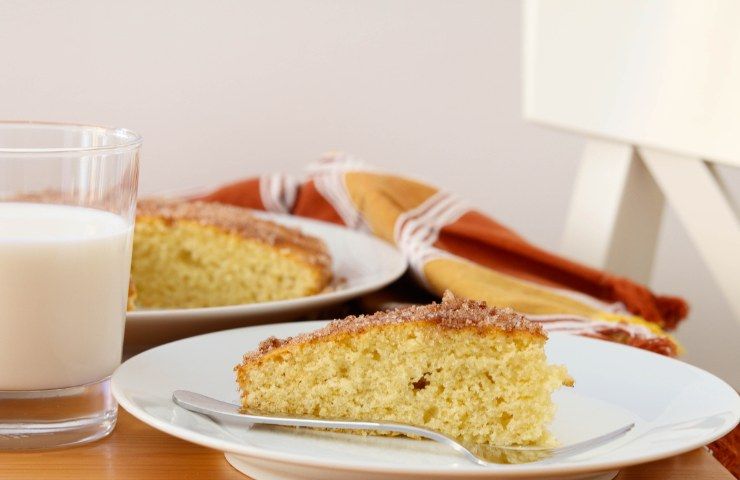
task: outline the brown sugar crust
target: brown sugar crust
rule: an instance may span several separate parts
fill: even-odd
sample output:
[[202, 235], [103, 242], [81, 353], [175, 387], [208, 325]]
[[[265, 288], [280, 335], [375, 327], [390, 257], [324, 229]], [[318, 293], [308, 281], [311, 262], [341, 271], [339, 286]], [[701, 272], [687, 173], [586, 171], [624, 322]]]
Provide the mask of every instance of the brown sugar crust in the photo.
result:
[[432, 303], [427, 305], [411, 306], [388, 311], [383, 311], [370, 315], [350, 316], [343, 319], [333, 321], [321, 329], [284, 339], [279, 339], [273, 336], [261, 342], [257, 350], [246, 354], [243, 359], [243, 365], [254, 362], [274, 350], [286, 346], [307, 343], [339, 334], [357, 334], [373, 327], [418, 322], [428, 322], [444, 329], [457, 329], [474, 328], [484, 332], [492, 329], [508, 333], [519, 332], [546, 338], [546, 333], [539, 324], [529, 321], [522, 315], [509, 308], [488, 307], [485, 302], [468, 300], [454, 296], [450, 291], [446, 291], [441, 303]]
[[306, 235], [296, 229], [286, 227], [267, 220], [260, 219], [250, 213], [248, 209], [212, 202], [188, 201], [164, 199], [143, 199], [137, 203], [137, 218], [148, 217], [159, 218], [166, 222], [191, 221], [210, 226], [250, 239], [254, 239], [278, 248], [286, 248], [299, 255], [302, 260], [320, 269], [322, 276], [327, 284], [331, 276], [331, 258], [324, 242], [318, 238]]

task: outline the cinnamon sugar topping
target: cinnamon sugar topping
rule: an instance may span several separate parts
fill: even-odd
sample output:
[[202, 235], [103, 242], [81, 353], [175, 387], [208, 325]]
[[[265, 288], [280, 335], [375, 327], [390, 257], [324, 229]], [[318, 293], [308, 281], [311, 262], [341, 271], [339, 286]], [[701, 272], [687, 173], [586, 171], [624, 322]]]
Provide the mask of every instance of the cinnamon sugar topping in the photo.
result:
[[158, 217], [169, 223], [180, 220], [188, 220], [215, 227], [240, 235], [246, 238], [252, 238], [277, 247], [292, 247], [298, 249], [307, 262], [316, 265], [329, 272], [331, 268], [331, 260], [326, 246], [322, 240], [303, 234], [299, 230], [282, 226], [270, 221], [261, 219], [253, 215], [245, 208], [210, 202], [172, 200], [164, 199], [147, 199], [138, 201], [137, 208], [137, 216]]
[[244, 358], [244, 363], [256, 360], [271, 351], [283, 346], [309, 342], [341, 333], [357, 334], [371, 327], [416, 322], [428, 322], [436, 324], [440, 328], [451, 329], [476, 328], [482, 330], [495, 329], [506, 332], [523, 332], [543, 337], [547, 335], [539, 324], [529, 321], [522, 315], [509, 308], [488, 307], [485, 302], [468, 300], [457, 297], [448, 290], [444, 295], [441, 303], [432, 303], [427, 305], [411, 306], [388, 311], [383, 311], [370, 315], [350, 316], [343, 319], [333, 321], [321, 329], [281, 340], [273, 336], [261, 342], [257, 350], [246, 354]]

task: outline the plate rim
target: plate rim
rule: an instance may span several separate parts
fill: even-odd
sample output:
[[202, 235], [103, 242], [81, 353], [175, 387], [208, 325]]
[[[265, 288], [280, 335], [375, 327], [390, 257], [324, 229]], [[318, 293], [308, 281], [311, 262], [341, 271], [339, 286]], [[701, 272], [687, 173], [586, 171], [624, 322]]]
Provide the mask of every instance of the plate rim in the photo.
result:
[[374, 281], [352, 287], [323, 292], [312, 295], [290, 299], [212, 307], [165, 309], [142, 309], [126, 312], [126, 321], [138, 324], [156, 320], [165, 320], [175, 317], [181, 319], [190, 317], [199, 318], [210, 315], [216, 315], [220, 318], [242, 315], [256, 315], [270, 313], [277, 309], [290, 311], [325, 302], [339, 302], [365, 294], [382, 288], [392, 283], [403, 275], [408, 270], [408, 261], [400, 251], [389, 242], [369, 233], [351, 229], [345, 226], [321, 220], [279, 213], [251, 210], [255, 216], [278, 222], [285, 221], [289, 224], [296, 224], [299, 229], [301, 224], [307, 224], [322, 228], [333, 230], [349, 237], [361, 237], [386, 252], [389, 257], [394, 257], [395, 264], [393, 270], [389, 269], [387, 274]]
[[500, 476], [524, 478], [536, 475], [582, 474], [603, 472], [651, 462], [679, 455], [706, 445], [725, 435], [735, 427], [740, 417], [740, 394], [722, 379], [707, 371], [679, 359], [671, 358], [652, 352], [604, 340], [563, 333], [550, 333], [550, 337], [565, 337], [588, 343], [595, 342], [603, 344], [607, 348], [628, 351], [633, 354], [659, 358], [663, 361], [677, 362], [685, 368], [716, 381], [729, 392], [736, 395], [735, 409], [729, 412], [736, 415], [735, 425], [729, 424], [708, 440], [704, 438], [661, 452], [643, 454], [626, 460], [586, 464], [552, 465], [544, 464], [524, 464], [508, 465], [502, 468], [483, 468], [472, 465], [464, 469], [416, 468], [377, 466], [355, 466], [344, 463], [316, 459], [306, 454], [280, 453], [268, 449], [216, 439], [204, 434], [192, 431], [167, 422], [147, 413], [130, 400], [118, 384], [117, 377], [127, 363], [150, 352], [182, 342], [195, 341], [207, 336], [230, 335], [252, 328], [265, 328], [277, 325], [300, 324], [318, 328], [330, 320], [313, 320], [309, 321], [285, 322], [250, 326], [208, 333], [169, 342], [133, 356], [116, 369], [111, 378], [111, 390], [118, 403], [131, 415], [150, 426], [177, 438], [242, 458], [249, 458], [286, 464], [353, 472], [371, 472], [376, 474], [423, 475], [430, 477], [444, 477], [453, 474], [463, 477], [493, 478]]

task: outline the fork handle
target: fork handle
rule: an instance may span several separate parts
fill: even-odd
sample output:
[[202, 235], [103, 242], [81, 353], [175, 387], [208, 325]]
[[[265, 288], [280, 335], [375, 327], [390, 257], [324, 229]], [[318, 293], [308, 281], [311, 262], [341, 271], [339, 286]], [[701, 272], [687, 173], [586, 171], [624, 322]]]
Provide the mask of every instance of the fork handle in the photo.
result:
[[175, 403], [185, 409], [217, 419], [225, 420], [229, 422], [250, 426], [257, 424], [321, 428], [329, 429], [374, 430], [418, 436], [432, 440], [452, 448], [472, 461], [480, 465], [486, 465], [471, 452], [451, 438], [441, 433], [428, 429], [405, 424], [318, 418], [309, 416], [285, 416], [242, 411], [239, 406], [212, 398], [195, 392], [183, 390], [173, 392], [172, 398]]

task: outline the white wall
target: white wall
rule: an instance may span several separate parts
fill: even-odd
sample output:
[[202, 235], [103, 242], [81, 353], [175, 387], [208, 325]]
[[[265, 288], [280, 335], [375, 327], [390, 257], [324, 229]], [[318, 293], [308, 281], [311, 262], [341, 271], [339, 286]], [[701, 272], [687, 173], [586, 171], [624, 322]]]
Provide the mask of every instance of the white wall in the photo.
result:
[[[142, 180], [143, 193], [231, 180], [268, 170], [297, 171], [327, 149], [347, 150], [383, 167], [419, 176], [470, 197], [485, 210], [539, 244], [557, 249], [582, 141], [576, 137], [525, 124], [520, 117], [520, 5], [518, 1], [372, 0], [183, 1], [177, 2], [130, 0], [125, 2], [0, 0], [0, 117], [114, 124], [131, 128], [145, 135]], [[677, 334], [689, 350], [685, 359], [713, 371], [740, 387], [737, 351], [740, 329], [670, 209], [666, 215], [652, 282], [654, 290], [685, 295], [693, 305], [692, 315]], [[733, 192], [740, 191], [739, 172], [723, 170]]]

